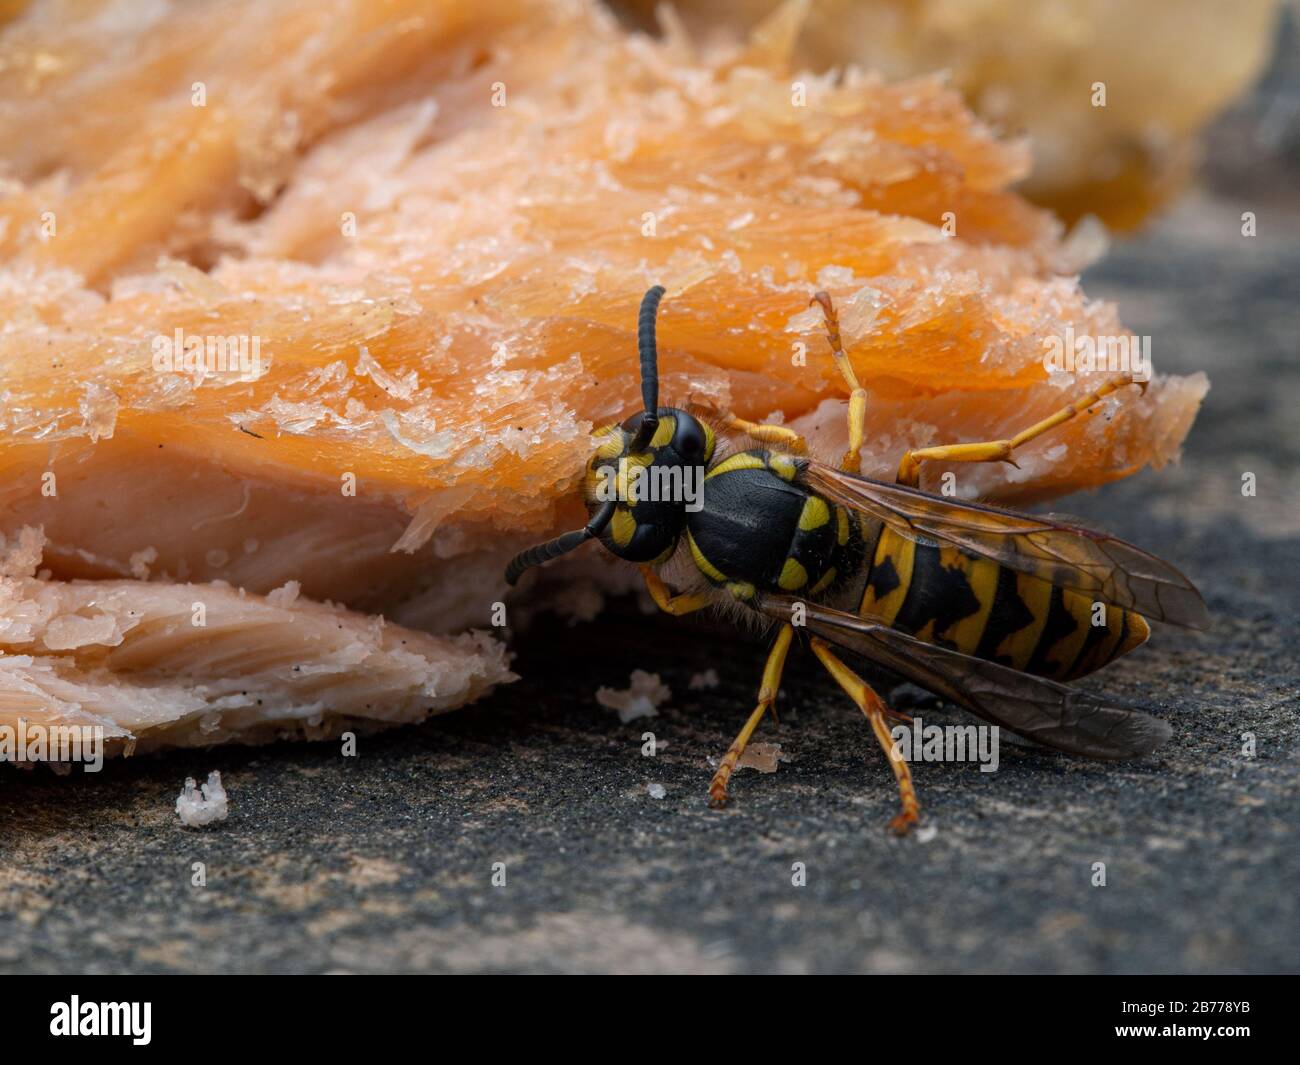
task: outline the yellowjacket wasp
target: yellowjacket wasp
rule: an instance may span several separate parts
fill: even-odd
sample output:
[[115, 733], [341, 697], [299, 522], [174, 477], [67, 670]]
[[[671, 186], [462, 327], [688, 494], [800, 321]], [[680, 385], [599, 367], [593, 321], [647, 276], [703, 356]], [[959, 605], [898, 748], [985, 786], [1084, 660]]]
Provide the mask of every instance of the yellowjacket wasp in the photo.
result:
[[[623, 423], [600, 429], [584, 485], [590, 519], [585, 527], [522, 552], [507, 566], [507, 581], [594, 538], [618, 557], [639, 564], [652, 597], [661, 609], [678, 617], [727, 599], [779, 625], [763, 674], [757, 705], [721, 762], [709, 787], [713, 804], [726, 803], [728, 779], [765, 712], [773, 707], [795, 626], [807, 626], [812, 651], [866, 716], [896, 775], [903, 808], [890, 825], [902, 834], [918, 820], [919, 808], [907, 763], [891, 738], [886, 719], [909, 720], [892, 710], [831, 648], [860, 654], [996, 725], [1058, 750], [1099, 759], [1137, 758], [1159, 747], [1172, 733], [1167, 722], [1063, 683], [1100, 668], [1147, 640], [1147, 617], [1197, 628], [1207, 625], [1206, 607], [1193, 585], [1172, 566], [1124, 541], [1081, 525], [933, 495], [919, 489], [921, 463], [1011, 461], [1016, 448], [1090, 409], [1104, 397], [1137, 381], [1119, 376], [1010, 439], [922, 448], [905, 453], [893, 485], [859, 474], [867, 400], [842, 347], [837, 316], [829, 295], [818, 291], [831, 353], [848, 388], [849, 448], [837, 467], [811, 459], [801, 436], [785, 426], [754, 424], [724, 412], [722, 429], [747, 435], [754, 446], [722, 455], [713, 426], [693, 412], [658, 405], [656, 316], [665, 289], [655, 285], [641, 301], [638, 334], [643, 409]], [[628, 489], [637, 472], [679, 473], [691, 466], [702, 472], [702, 504], [690, 510], [680, 498], [652, 498]], [[674, 595], [657, 572], [679, 549], [689, 552], [699, 587]]]

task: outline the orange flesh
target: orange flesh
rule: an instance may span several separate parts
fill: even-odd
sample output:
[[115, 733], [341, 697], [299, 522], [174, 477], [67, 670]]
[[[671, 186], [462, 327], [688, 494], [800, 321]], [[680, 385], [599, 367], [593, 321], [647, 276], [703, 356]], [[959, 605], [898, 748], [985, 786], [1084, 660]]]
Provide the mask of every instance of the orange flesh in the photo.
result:
[[[1048, 335], [1124, 335], [1114, 307], [1087, 300], [1073, 275], [1083, 261], [1052, 218], [1008, 190], [1029, 168], [1024, 144], [999, 142], [934, 78], [884, 85], [863, 76], [842, 84], [789, 69], [795, 27], [777, 18], [746, 52], [698, 56], [688, 40], [631, 38], [591, 3], [235, 2], [176, 8], [154, 23], [141, 14], [58, 26], [37, 10], [15, 17], [0, 37], [0, 146], [9, 180], [0, 197], [0, 470], [0, 531], [44, 525], [46, 566], [54, 577], [131, 577], [133, 553], [155, 548], [151, 579], [225, 580], [261, 593], [297, 578], [308, 596], [395, 610], [419, 588], [446, 583], [444, 600], [422, 623], [447, 629], [485, 620], [503, 560], [522, 544], [573, 524], [590, 431], [635, 409], [635, 306], [650, 283], [668, 285], [659, 327], [664, 402], [711, 401], [752, 420], [804, 418], [836, 456], [843, 407], [817, 409], [844, 394], [808, 296], [826, 287], [839, 303], [852, 364], [871, 395], [864, 471], [890, 477], [905, 447], [1009, 436], [1099, 384], [1099, 378], [1049, 377], [1041, 364]], [[1207, 387], [1200, 378], [1161, 378], [1026, 447], [1021, 466], [961, 469], [962, 493], [1019, 503], [1102, 484], [1175, 457]], [[175, 333], [257, 336], [265, 371], [255, 381], [155, 372], [152, 344]], [[472, 575], [472, 603], [452, 586]]]

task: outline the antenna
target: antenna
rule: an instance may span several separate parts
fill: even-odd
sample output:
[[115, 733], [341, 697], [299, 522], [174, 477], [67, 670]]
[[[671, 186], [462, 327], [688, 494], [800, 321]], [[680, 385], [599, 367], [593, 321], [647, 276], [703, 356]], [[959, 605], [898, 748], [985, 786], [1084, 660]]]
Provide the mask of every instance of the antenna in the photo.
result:
[[506, 570], [506, 582], [513, 587], [524, 571], [572, 551], [600, 533], [607, 526], [613, 515], [617, 503], [611, 500], [603, 504], [583, 529], [568, 532], [551, 540], [527, 549], [514, 557], [509, 563]]
[[638, 429], [629, 447], [629, 452], [641, 451], [654, 435], [658, 425], [658, 381], [656, 323], [657, 311], [665, 290], [662, 285], [655, 285], [646, 292], [641, 303], [638, 319], [638, 345], [643, 406], [643, 412]]

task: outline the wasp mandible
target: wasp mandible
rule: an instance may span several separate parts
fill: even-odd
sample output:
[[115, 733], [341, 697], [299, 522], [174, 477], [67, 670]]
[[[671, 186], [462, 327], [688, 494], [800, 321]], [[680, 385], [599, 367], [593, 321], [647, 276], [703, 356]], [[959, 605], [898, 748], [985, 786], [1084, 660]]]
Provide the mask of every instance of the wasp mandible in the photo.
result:
[[[725, 804], [729, 779], [757, 726], [774, 703], [797, 622], [808, 627], [813, 654], [865, 715], [896, 776], [902, 807], [890, 827], [903, 834], [918, 820], [919, 807], [908, 766], [891, 737], [888, 720], [910, 720], [892, 709], [835, 651], [854, 652], [1003, 728], [1060, 751], [1101, 759], [1139, 758], [1161, 745], [1172, 733], [1169, 724], [1138, 710], [1061, 683], [1091, 673], [1146, 641], [1149, 618], [1194, 627], [1207, 625], [1206, 606], [1190, 581], [1169, 564], [1115, 537], [1077, 524], [929, 494], [918, 487], [923, 462], [1012, 462], [1016, 450], [1137, 381], [1121, 375], [1009, 439], [928, 447], [903, 454], [894, 484], [861, 476], [860, 455], [866, 430], [867, 398], [843, 348], [835, 309], [828, 293], [817, 292], [832, 356], [848, 390], [849, 447], [837, 467], [809, 458], [806, 442], [789, 427], [751, 422], [721, 413], [721, 431], [748, 438], [749, 445], [726, 453], [704, 412], [659, 406], [656, 318], [664, 287], [655, 285], [643, 296], [637, 325], [643, 409], [623, 423], [600, 429], [583, 485], [590, 518], [585, 527], [523, 551], [508, 564], [505, 578], [513, 586], [522, 573], [596, 538], [615, 556], [640, 565], [649, 593], [661, 609], [677, 617], [729, 600], [778, 626], [753, 711], [718, 767], [708, 790], [713, 805]], [[702, 468], [703, 505], [689, 510], [679, 498], [642, 498], [628, 490], [629, 471], [676, 472], [691, 466]], [[689, 553], [698, 586], [672, 592], [657, 571], [679, 551]]]

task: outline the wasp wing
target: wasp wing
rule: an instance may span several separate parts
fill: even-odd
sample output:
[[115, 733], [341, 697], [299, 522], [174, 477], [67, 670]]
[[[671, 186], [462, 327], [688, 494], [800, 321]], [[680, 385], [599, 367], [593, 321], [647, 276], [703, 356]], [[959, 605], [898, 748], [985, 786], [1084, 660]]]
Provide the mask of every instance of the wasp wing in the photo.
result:
[[1093, 596], [1146, 617], [1195, 628], [1208, 626], [1207, 608], [1193, 584], [1173, 566], [1131, 544], [1100, 531], [1047, 516], [1035, 516], [985, 505], [936, 497], [918, 489], [876, 481], [809, 460], [802, 476], [812, 491], [843, 506], [867, 513], [903, 536], [946, 543], [1065, 588]]
[[842, 648], [856, 652], [990, 722], [1047, 747], [1096, 759], [1122, 759], [1140, 757], [1160, 747], [1173, 732], [1167, 723], [1145, 713], [1082, 690], [921, 641], [847, 612], [783, 596], [765, 596], [759, 607], [765, 615], [785, 621], [792, 620], [796, 604], [802, 604], [804, 625], [813, 633]]

